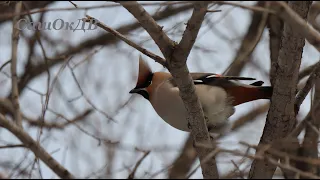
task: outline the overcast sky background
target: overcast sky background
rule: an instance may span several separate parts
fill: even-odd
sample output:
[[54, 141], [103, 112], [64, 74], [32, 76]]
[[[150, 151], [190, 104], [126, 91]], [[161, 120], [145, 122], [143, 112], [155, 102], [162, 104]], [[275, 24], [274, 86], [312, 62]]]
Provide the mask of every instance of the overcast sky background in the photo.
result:
[[[84, 63], [77, 67], [74, 71], [85, 93], [98, 108], [110, 115], [118, 114], [113, 118], [117, 123], [108, 121], [101, 113], [95, 112], [78, 125], [92, 134], [114, 141], [120, 141], [124, 149], [117, 152], [112, 177], [117, 178], [125, 178], [129, 172], [122, 168], [126, 165], [131, 168], [142, 155], [142, 153], [133, 153], [134, 146], [146, 150], [154, 150], [143, 162], [137, 173], [136, 177], [144, 178], [145, 171], [156, 172], [169, 165], [179, 153], [179, 149], [184, 145], [188, 133], [177, 130], [167, 124], [158, 117], [150, 104], [140, 96], [127, 93], [135, 86], [137, 76], [139, 52], [121, 41], [113, 46], [97, 47], [72, 58], [73, 63], [79, 62], [95, 50], [100, 50], [91, 58], [90, 63]], [[214, 30], [209, 28], [204, 21], [195, 45], [188, 59], [188, 65], [190, 72], [205, 72], [222, 73], [232, 61], [251, 20], [251, 12], [229, 6], [223, 6], [220, 13], [209, 13], [205, 16], [215, 22]], [[58, 130], [45, 131], [41, 138], [43, 141], [42, 146], [57, 160], [61, 163], [77, 177], [82, 178], [104, 167], [107, 162], [105, 155], [105, 147], [98, 145], [98, 141], [80, 131], [76, 126], [70, 126], [62, 131]], [[65, 68], [59, 76], [58, 83], [62, 88], [55, 87], [49, 102], [49, 108], [64, 115], [70, 119], [84, 110], [91, 107], [83, 97], [68, 104], [65, 99], [71, 100], [81, 94], [73, 79], [70, 69]], [[45, 22], [52, 22], [59, 18], [67, 22], [73, 22], [78, 23], [78, 19], [83, 18], [86, 13], [115, 29], [121, 25], [136, 21], [132, 15], [125, 9], [121, 7], [88, 10], [48, 12], [45, 16]], [[61, 46], [53, 47], [47, 43], [43, 43], [49, 58], [65, 50], [67, 42], [73, 46], [77, 44], [105, 32], [99, 28], [91, 31], [70, 31], [57, 30], [45, 31], [46, 35], [61, 42]], [[233, 149], [242, 147], [238, 145], [239, 140], [252, 144], [258, 144], [267, 114], [262, 114], [257, 120], [229, 136], [221, 140], [221, 146]], [[254, 60], [263, 70], [258, 70], [252, 65], [247, 66], [241, 75], [257, 78], [264, 81], [266, 85], [270, 85], [269, 79], [263, 71], [268, 72], [270, 67], [268, 37], [267, 31], [265, 31], [261, 41], [254, 52]], [[20, 99], [22, 111], [30, 117], [37, 118], [41, 115], [41, 99], [39, 95], [29, 90], [25, 90]], [[177, 23], [184, 22], [168, 34], [170, 38], [179, 42], [187, 22], [191, 15], [192, 11], [186, 11], [166, 20], [157, 22], [166, 30], [170, 29]], [[0, 26], [0, 65], [11, 58], [11, 40], [12, 24], [8, 22]], [[141, 28], [127, 36], [137, 43], [144, 42], [142, 46], [162, 57], [160, 51], [144, 30]], [[8, 162], [18, 164], [26, 155], [25, 149], [0, 149], [1, 164]], [[319, 60], [319, 53], [307, 43], [304, 49], [301, 69]], [[231, 117], [231, 121], [251, 110], [268, 100], [260, 100], [237, 106], [235, 114]], [[28, 51], [26, 42], [22, 37], [19, 42], [18, 67], [19, 73], [23, 72], [26, 55]], [[47, 76], [45, 72], [41, 77], [37, 78], [30, 83], [29, 87], [45, 93], [47, 89]], [[6, 96], [11, 89], [11, 80], [2, 72], [0, 76], [1, 96]], [[234, 167], [229, 161], [234, 158], [234, 155], [218, 159], [220, 172], [226, 172]], [[1, 136], [0, 144], [20, 142], [7, 131], [0, 129]], [[58, 178], [55, 174], [43, 163], [41, 168], [43, 178]], [[80, 7], [113, 4], [108, 2], [82, 2], [72, 1]], [[68, 1], [52, 3], [48, 8], [63, 8], [74, 7]], [[165, 71], [161, 66], [148, 57], [143, 56], [154, 71]], [[301, 118], [305, 115], [309, 108], [310, 101], [308, 97], [301, 107]], [[36, 140], [37, 134], [37, 128], [24, 127]], [[33, 161], [33, 153], [27, 153], [29, 160], [23, 162], [24, 168]], [[50, 70], [51, 77], [56, 76], [62, 64]], [[151, 14], [157, 10], [158, 6], [145, 6], [146, 10]], [[201, 170], [199, 170], [191, 178], [202, 178]], [[53, 119], [54, 115], [47, 111], [45, 119]], [[117, 113], [117, 109], [129, 100], [128, 105]], [[218, 32], [229, 39], [231, 43], [217, 35]], [[41, 49], [38, 45], [36, 54], [42, 57]], [[33, 14], [32, 18], [37, 21], [40, 14]], [[25, 29], [23, 33], [32, 35], [32, 31]], [[10, 65], [3, 70], [10, 74]], [[166, 173], [162, 173], [155, 178], [165, 177]], [[244, 4], [251, 5], [255, 2], [245, 2]], [[66, 97], [61, 97], [60, 92], [64, 92]], [[196, 47], [204, 48], [208, 51], [203, 51]]]

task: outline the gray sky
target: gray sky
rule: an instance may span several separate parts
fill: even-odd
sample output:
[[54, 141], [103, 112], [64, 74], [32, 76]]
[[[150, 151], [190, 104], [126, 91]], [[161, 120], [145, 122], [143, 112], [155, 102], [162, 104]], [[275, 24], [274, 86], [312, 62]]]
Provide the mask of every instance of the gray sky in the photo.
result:
[[[177, 130], [166, 124], [155, 112], [147, 101], [140, 96], [132, 96], [127, 92], [134, 87], [137, 74], [139, 52], [126, 44], [121, 42], [113, 46], [101, 47], [96, 47], [72, 58], [73, 64], [81, 61], [95, 50], [100, 50], [91, 58], [90, 63], [83, 63], [74, 70], [83, 90], [97, 108], [111, 115], [117, 114], [114, 118], [116, 123], [108, 121], [102, 113], [95, 112], [84, 122], [78, 124], [84, 129], [94, 135], [116, 141], [120, 141], [124, 149], [118, 152], [116, 157], [113, 178], [126, 177], [128, 172], [122, 169], [124, 165], [132, 167], [143, 154], [133, 152], [134, 147], [147, 150], [157, 148], [143, 162], [138, 171], [137, 177], [143, 177], [145, 171], [156, 172], [170, 164], [179, 153], [179, 149], [184, 143], [188, 133]], [[191, 72], [207, 72], [222, 73], [233, 59], [250, 22], [251, 18], [249, 11], [234, 7], [230, 12], [231, 5], [220, 8], [222, 12], [209, 14], [205, 17], [216, 23], [213, 29], [209, 29], [205, 21], [200, 31], [198, 38], [188, 60], [188, 67]], [[42, 144], [49, 153], [54, 152], [52, 156], [78, 177], [82, 178], [106, 165], [106, 160], [103, 146], [98, 146], [98, 141], [80, 131], [77, 127], [71, 126], [61, 131], [57, 130], [45, 131], [42, 137]], [[90, 107], [83, 97], [71, 103], [66, 103], [64, 98], [71, 99], [79, 96], [80, 92], [72, 76], [70, 69], [66, 68], [59, 75], [58, 82], [61, 88], [54, 87], [49, 103], [49, 108], [70, 118]], [[55, 11], [46, 13], [45, 22], [52, 22], [59, 18], [67, 22], [78, 22], [86, 13], [115, 29], [123, 24], [136, 21], [128, 11], [121, 7], [96, 9], [87, 11]], [[75, 45], [97, 35], [105, 32], [99, 28], [91, 31], [70, 31], [53, 30], [43, 32], [48, 36], [61, 42], [61, 46], [53, 47], [44, 42], [45, 50], [49, 57], [65, 50], [66, 42]], [[227, 137], [221, 140], [221, 146], [233, 149], [242, 147], [237, 144], [242, 140], [254, 145], [258, 143], [262, 132], [266, 114], [262, 114], [258, 120]], [[266, 30], [261, 41], [254, 52], [254, 61], [262, 67], [262, 71], [249, 64], [242, 73], [241, 76], [249, 76], [265, 81], [265, 85], [270, 85], [269, 78], [262, 72], [270, 69], [268, 37]], [[40, 116], [42, 106], [40, 96], [27, 89], [20, 98], [22, 111], [31, 117], [36, 118]], [[170, 29], [177, 23], [183, 22], [174, 31], [170, 31], [169, 37], [179, 42], [185, 26], [192, 12], [188, 11], [158, 23], [166, 30]], [[6, 62], [11, 56], [11, 41], [12, 23], [6, 23], [0, 27], [0, 63]], [[138, 43], [149, 40], [142, 45], [149, 50], [161, 56], [162, 54], [144, 30], [140, 29], [127, 36]], [[22, 149], [0, 149], [0, 160], [18, 163], [26, 155], [26, 151]], [[319, 53], [306, 42], [301, 68], [305, 67], [319, 60]], [[259, 100], [238, 106], [235, 114], [231, 117], [231, 121], [268, 100]], [[18, 68], [19, 72], [23, 71], [28, 49], [25, 40], [19, 40]], [[45, 93], [47, 89], [47, 76], [45, 72], [41, 77], [37, 78], [30, 83], [29, 87]], [[11, 88], [11, 81], [5, 74], [0, 73], [1, 96], [6, 96]], [[223, 173], [234, 167], [229, 160], [236, 158], [232, 156], [227, 159], [218, 158], [219, 168]], [[20, 143], [17, 139], [1, 128], [1, 142]], [[58, 178], [43, 163], [41, 168], [43, 178]], [[163, 71], [164, 69], [150, 58], [143, 56], [154, 71]], [[53, 3], [49, 8], [61, 8], [74, 7], [68, 1]], [[75, 2], [79, 7], [106, 4], [106, 2]], [[308, 97], [302, 106], [301, 114], [305, 115], [309, 107], [310, 102]], [[37, 129], [25, 127], [33, 138], [37, 138]], [[50, 71], [52, 77], [56, 76], [62, 65], [58, 65]], [[152, 15], [158, 6], [146, 6], [145, 9]], [[24, 162], [25, 167], [31, 162], [33, 154], [28, 152], [29, 160]], [[127, 102], [131, 98], [127, 106], [116, 113], [117, 108]], [[202, 178], [199, 169], [191, 178]], [[47, 111], [45, 119], [53, 119], [54, 115]], [[230, 42], [220, 37], [218, 32], [227, 37]], [[33, 32], [26, 29], [24, 33], [30, 36]], [[7, 66], [4, 71], [10, 74], [10, 66]], [[36, 53], [42, 57], [39, 45]], [[31, 18], [38, 19], [38, 14], [34, 14]], [[203, 51], [196, 47], [204, 48], [208, 51]], [[60, 92], [65, 93], [65, 97], [61, 97]], [[253, 2], [247, 2], [244, 4], [253, 4]], [[164, 173], [156, 177], [163, 177]], [[221, 20], [221, 16], [227, 16]]]

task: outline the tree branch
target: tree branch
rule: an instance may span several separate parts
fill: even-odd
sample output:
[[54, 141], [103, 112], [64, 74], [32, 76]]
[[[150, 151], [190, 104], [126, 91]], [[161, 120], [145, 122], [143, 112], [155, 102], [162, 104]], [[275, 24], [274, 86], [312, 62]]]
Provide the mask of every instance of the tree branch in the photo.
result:
[[54, 159], [50, 154], [35, 141], [21, 128], [12, 123], [8, 120], [1, 114], [0, 115], [0, 125], [5, 128], [13, 134], [28, 148], [34, 153], [36, 157], [38, 157], [61, 178], [66, 179], [74, 179], [74, 176]]
[[[223, 74], [226, 74], [230, 76], [239, 76], [243, 68], [250, 58], [249, 57], [250, 55], [254, 50], [256, 46], [259, 42], [265, 28], [268, 17], [268, 13], [266, 12], [260, 13], [262, 12], [255, 12], [252, 14], [252, 18], [251, 23], [246, 34], [238, 51], [237, 52], [233, 61], [226, 70]], [[257, 2], [257, 7], [261, 7], [266, 6], [268, 9], [269, 3], [262, 1]]]
[[[186, 61], [196, 38], [207, 10], [208, 2], [203, 2], [195, 3], [194, 10], [181, 41], [177, 46], [162, 30], [162, 29], [148, 13], [137, 2], [135, 6], [128, 6], [122, 3], [124, 2], [118, 2], [121, 4], [140, 22], [142, 27], [146, 30], [158, 46], [166, 59], [168, 64], [168, 68], [174, 79], [180, 91], [180, 95], [185, 105], [188, 115], [188, 120], [190, 124], [193, 137], [195, 142], [208, 143], [210, 144], [210, 137], [206, 125], [202, 108], [199, 100], [196, 94], [194, 85], [188, 69], [186, 65]], [[212, 159], [205, 163], [201, 163], [202, 171], [204, 178], [218, 178], [218, 170], [213, 156]], [[195, 147], [201, 162], [212, 150], [206, 148]]]
[[279, 1], [275, 1], [270, 3], [272, 3], [272, 5], [280, 6], [281, 7], [278, 12], [277, 10], [277, 15], [281, 17], [283, 21], [291, 25], [290, 26], [296, 31], [297, 31], [303, 35], [309, 43], [315, 47], [319, 52], [320, 50], [320, 33], [318, 32], [313, 28], [307, 24], [304, 17], [303, 18], [297, 13], [288, 6], [285, 2]]
[[[12, 94], [11, 98], [14, 109], [14, 120], [16, 121], [17, 125], [21, 127], [22, 129], [22, 120], [20, 112], [19, 97], [18, 86], [17, 67], [18, 48], [18, 44], [20, 31], [16, 27], [15, 28], [16, 24], [20, 18], [20, 15], [16, 15], [13, 19], [12, 32], [12, 43], [11, 66], [11, 70], [12, 78], [11, 76], [12, 84]], [[21, 12], [22, 6], [22, 1], [18, 1], [15, 8], [15, 13], [18, 14]]]
[[126, 37], [117, 31], [108, 26], [104, 24], [98, 20], [88, 15], [87, 14], [87, 18], [83, 18], [83, 21], [93, 23], [91, 24], [95, 24], [101, 28], [109, 32], [120, 39], [126, 43], [144, 54], [153, 59], [157, 62], [165, 67], [166, 66], [166, 62], [164, 59], [157, 55], [153, 53], [142, 47], [130, 40]]
[[[304, 36], [297, 33], [296, 29], [286, 23], [284, 29], [283, 37], [281, 39], [281, 46], [277, 63], [270, 68], [275, 68], [276, 78], [274, 81], [274, 86], [273, 95], [271, 99], [271, 103], [264, 130], [259, 144], [269, 144], [275, 140], [284, 138], [294, 129], [296, 122], [294, 110], [295, 97], [296, 93], [296, 87], [298, 80], [298, 74], [301, 61], [303, 47], [305, 43]], [[249, 178], [272, 178], [276, 167], [267, 161], [260, 161], [254, 160], [249, 174]], [[306, 19], [311, 2], [309, 1], [303, 2], [301, 1], [297, 2], [290, 1], [289, 6], [294, 9], [289, 11], [295, 10], [303, 19]]]

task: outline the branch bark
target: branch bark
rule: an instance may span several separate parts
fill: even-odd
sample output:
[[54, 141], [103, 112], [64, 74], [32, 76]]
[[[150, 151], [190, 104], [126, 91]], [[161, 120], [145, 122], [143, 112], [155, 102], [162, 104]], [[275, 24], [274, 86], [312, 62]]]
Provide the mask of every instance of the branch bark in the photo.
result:
[[[320, 80], [318, 79], [317, 78], [315, 85], [315, 94], [313, 101], [312, 108], [310, 112], [309, 120], [306, 120], [307, 126], [306, 124], [305, 134], [301, 149], [300, 150], [301, 156], [304, 157], [318, 159], [318, 147], [319, 131], [320, 123], [319, 118], [317, 118], [320, 114], [319, 105], [317, 105], [320, 101]], [[319, 165], [317, 166], [306, 163], [301, 163], [299, 167], [302, 170], [309, 172], [313, 174], [319, 175]]]
[[[250, 58], [249, 57], [254, 50], [256, 46], [259, 42], [265, 28], [268, 17], [268, 13], [267, 12], [263, 12], [263, 13], [255, 11], [252, 16], [252, 20], [247, 32], [238, 51], [237, 52], [233, 61], [229, 66], [224, 74], [228, 75], [229, 76], [238, 76], [241, 72], [243, 68]], [[261, 1], [259, 1], [256, 6], [258, 7], [269, 6], [267, 2]]]
[[[281, 46], [277, 63], [270, 68], [275, 68], [276, 78], [274, 81], [274, 89], [270, 107], [262, 137], [259, 144], [268, 144], [277, 139], [283, 139], [294, 129], [296, 122], [294, 110], [295, 97], [296, 93], [296, 88], [298, 80], [298, 74], [301, 61], [303, 48], [305, 43], [304, 36], [303, 36], [297, 32], [295, 27], [285, 23], [283, 36], [281, 39]], [[267, 161], [254, 160], [249, 174], [249, 178], [272, 178], [275, 170], [276, 166]], [[306, 20], [311, 1], [301, 2], [303, 1], [296, 2], [290, 1], [289, 3], [290, 11], [296, 11], [302, 18]]]
[[291, 26], [291, 28], [294, 28], [294, 30], [299, 32], [301, 36], [305, 37], [308, 42], [312, 45], [319, 51], [320, 51], [320, 33], [306, 23], [306, 19], [305, 16], [301, 17], [301, 14], [297, 13], [284, 2], [280, 1], [273, 1], [275, 2], [271, 2], [273, 7], [274, 6], [280, 6], [280, 8], [277, 12], [277, 15], [281, 17], [280, 18]]
[[[11, 64], [11, 74], [12, 94], [11, 98], [14, 109], [14, 113], [13, 115], [16, 122], [18, 126], [22, 127], [22, 120], [20, 112], [19, 98], [18, 85], [17, 69], [18, 49], [18, 44], [19, 40], [20, 32], [15, 26], [19, 19], [20, 19], [20, 15], [16, 15], [13, 19], [12, 30], [12, 45]], [[15, 10], [15, 14], [19, 14], [21, 12], [22, 6], [22, 1], [18, 1], [16, 5]]]
[[74, 176], [54, 159], [50, 154], [35, 141], [32, 138], [32, 137], [21, 128], [17, 126], [13, 123], [8, 120], [1, 114], [0, 115], [0, 125], [9, 131], [14, 135], [28, 148], [35, 154], [35, 156], [42, 160], [47, 166], [61, 178], [66, 179], [74, 179]]
[[[162, 28], [156, 22], [144, 9], [144, 8], [137, 3], [134, 5], [132, 4], [129, 6], [122, 2], [118, 2], [121, 4], [140, 22], [142, 27], [146, 30], [158, 46], [166, 59], [170, 73], [171, 73], [180, 91], [180, 95], [185, 105], [188, 115], [188, 120], [190, 124], [193, 138], [196, 143], [200, 143], [211, 144], [210, 138], [204, 118], [204, 114], [199, 100], [195, 92], [195, 88], [193, 82], [186, 64], [187, 58], [195, 41], [207, 10], [208, 4], [210, 2], [199, 2], [194, 4], [194, 11], [187, 25], [186, 29], [180, 42], [178, 45], [171, 40], [162, 30]], [[218, 178], [219, 176], [214, 156], [208, 161], [201, 163], [202, 171], [204, 178]], [[195, 146], [200, 159], [200, 162], [208, 156], [212, 149], [208, 148], [199, 147]]]

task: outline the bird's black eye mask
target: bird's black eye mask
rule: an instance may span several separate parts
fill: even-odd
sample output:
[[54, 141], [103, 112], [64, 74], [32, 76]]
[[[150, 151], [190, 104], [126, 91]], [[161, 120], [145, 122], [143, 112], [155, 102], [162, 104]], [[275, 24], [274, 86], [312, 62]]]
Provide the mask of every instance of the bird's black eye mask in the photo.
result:
[[141, 95], [142, 96], [146, 99], [149, 100], [149, 95], [147, 91], [142, 89], [136, 92], [136, 93]]
[[135, 89], [145, 88], [149, 86], [152, 82], [153, 76], [155, 74], [151, 73], [150, 73], [146, 79], [146, 81], [142, 84], [138, 86], [135, 87]]

